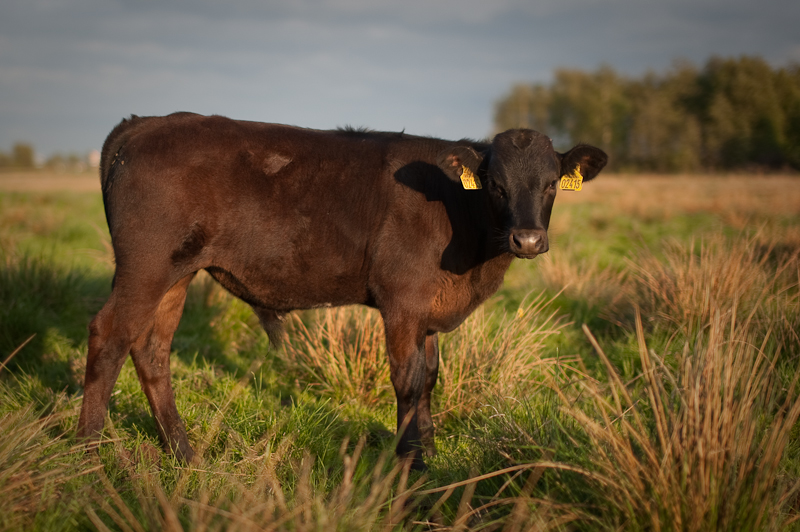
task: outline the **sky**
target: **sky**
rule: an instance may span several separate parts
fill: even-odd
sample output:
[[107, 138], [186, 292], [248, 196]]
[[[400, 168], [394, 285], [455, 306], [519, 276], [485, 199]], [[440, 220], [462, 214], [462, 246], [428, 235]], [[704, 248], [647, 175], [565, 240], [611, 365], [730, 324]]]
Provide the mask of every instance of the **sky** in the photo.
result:
[[486, 137], [492, 133], [493, 105], [517, 82], [549, 82], [556, 68], [594, 69], [607, 64], [625, 75], [638, 76], [649, 70], [665, 72], [678, 60], [688, 60], [701, 67], [710, 56], [760, 55], [776, 67], [800, 62], [800, 0], [557, 0], [296, 0], [0, 0], [0, 150], [9, 151], [18, 140], [32, 144], [40, 158], [56, 153], [83, 153], [99, 148], [111, 128], [127, 115], [158, 115], [186, 111], [325, 129], [348, 125], [454, 139]]

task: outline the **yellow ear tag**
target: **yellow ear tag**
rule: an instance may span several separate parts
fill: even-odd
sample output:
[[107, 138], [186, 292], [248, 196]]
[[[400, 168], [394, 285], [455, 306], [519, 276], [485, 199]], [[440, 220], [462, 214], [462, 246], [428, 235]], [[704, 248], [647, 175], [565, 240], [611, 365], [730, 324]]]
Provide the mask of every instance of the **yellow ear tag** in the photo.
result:
[[481, 189], [482, 187], [481, 183], [479, 179], [470, 169], [463, 165], [462, 167], [461, 181], [464, 189], [471, 190]]
[[580, 191], [582, 188], [582, 184], [583, 178], [580, 172], [580, 166], [578, 163], [570, 174], [562, 176], [560, 180], [560, 190], [569, 190]]

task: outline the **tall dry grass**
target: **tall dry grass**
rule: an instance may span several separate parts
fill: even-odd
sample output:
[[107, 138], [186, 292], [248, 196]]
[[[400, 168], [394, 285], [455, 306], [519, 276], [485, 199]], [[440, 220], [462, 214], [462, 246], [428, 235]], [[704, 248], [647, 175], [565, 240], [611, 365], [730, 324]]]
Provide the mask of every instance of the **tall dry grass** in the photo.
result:
[[542, 383], [543, 370], [555, 364], [555, 357], [546, 355], [545, 344], [550, 337], [560, 333], [566, 322], [551, 307], [552, 302], [542, 294], [521, 304], [515, 313], [490, 313], [480, 307], [454, 332], [441, 338], [439, 378], [434, 398], [437, 409], [434, 417], [440, 418], [446, 415], [463, 415], [492, 400], [528, 394]]
[[[435, 417], [467, 413], [491, 398], [526, 393], [540, 381], [533, 377], [545, 366], [552, 363], [552, 359], [543, 356], [545, 342], [551, 335], [558, 334], [564, 323], [549, 306], [551, 302], [542, 295], [522, 304], [514, 314], [492, 313], [480, 308], [454, 332], [440, 336], [440, 362], [438, 383], [434, 393]], [[289, 371], [317, 393], [341, 402], [356, 401], [367, 406], [379, 403], [391, 403], [393, 398], [385, 346], [382, 320], [376, 311], [352, 307], [318, 310], [308, 326], [300, 318], [294, 317], [283, 357]]]
[[[719, 239], [667, 246], [660, 256], [645, 250], [632, 257], [625, 272], [606, 270], [589, 261], [570, 268], [552, 265], [553, 282], [575, 280], [573, 298], [593, 297], [594, 304], [639, 305], [654, 327], [646, 328], [638, 312], [631, 326], [636, 334], [641, 375], [627, 383], [587, 327], [586, 334], [606, 372], [594, 375], [578, 362], [574, 372], [545, 372], [554, 361], [547, 356], [546, 341], [565, 325], [542, 295], [509, 314], [478, 311], [454, 333], [441, 336], [440, 378], [435, 397], [437, 417], [460, 416], [500, 397], [530, 396], [546, 379], [563, 404], [561, 413], [574, 422], [581, 434], [564, 434], [573, 446], [586, 449], [575, 463], [553, 462], [557, 449], [546, 450], [541, 461], [476, 475], [470, 480], [436, 488], [409, 483], [407, 473], [382, 459], [367, 475], [357, 467], [364, 441], [349, 454], [342, 445], [343, 476], [331, 492], [323, 489], [313, 457], [292, 458], [290, 438], [273, 449], [267, 437], [246, 451], [244, 460], [216, 457], [228, 466], [223, 470], [211, 463], [194, 467], [177, 486], [167, 486], [154, 475], [139, 474], [136, 498], [123, 497], [111, 482], [104, 482], [86, 511], [97, 528], [191, 530], [392, 530], [418, 526], [431, 530], [504, 529], [510, 530], [584, 528], [592, 529], [705, 530], [777, 530], [787, 527], [798, 517], [792, 506], [800, 491], [800, 482], [783, 472], [780, 464], [800, 414], [800, 398], [794, 382], [784, 383], [776, 368], [791, 338], [798, 328], [798, 255], [777, 253], [761, 239]], [[380, 316], [371, 310], [346, 308], [315, 311], [315, 320], [291, 322], [289, 340], [280, 356], [290, 372], [322, 396], [370, 405], [392, 403]], [[544, 471], [553, 469], [579, 474], [587, 486], [561, 486], [559, 492], [591, 493], [591, 501], [563, 501], [537, 490]], [[476, 484], [486, 477], [522, 474], [487, 500], [475, 498]], [[455, 515], [444, 519], [438, 512], [456, 489], [464, 489]], [[648, 335], [675, 332], [660, 354], [648, 347]]]
[[[555, 386], [564, 404], [564, 411], [581, 425], [591, 448], [585, 476], [597, 489], [596, 507], [583, 516], [603, 528], [662, 530], [780, 530], [798, 517], [789, 504], [800, 489], [800, 481], [781, 476], [780, 462], [800, 412], [800, 397], [793, 382], [789, 390], [781, 389], [775, 375], [775, 356], [764, 351], [764, 341], [748, 323], [724, 322], [721, 312], [715, 312], [702, 336], [693, 346], [687, 341], [680, 352], [658, 355], [648, 348], [641, 320], [637, 313], [636, 327], [643, 382], [625, 383], [587, 328], [586, 333], [605, 365], [607, 381], [588, 379], [581, 382], [577, 392], [587, 399], [579, 400]], [[674, 358], [675, 367], [664, 360]]]
[[[79, 501], [82, 497], [74, 492], [79, 489], [72, 485], [74, 481], [98, 471], [102, 466], [92, 462], [83, 455], [81, 447], [69, 447], [64, 436], [59, 430], [67, 413], [44, 414], [29, 406], [5, 414], [0, 417], [0, 530], [29, 530], [39, 527], [47, 528], [49, 524], [62, 522], [81, 512]], [[53, 513], [54, 501], [61, 502]]]
[[773, 240], [764, 241], [760, 234], [727, 240], [721, 236], [690, 243], [671, 242], [665, 247], [662, 258], [646, 250], [628, 264], [632, 273], [631, 298], [641, 306], [644, 314], [651, 317], [651, 321], [675, 328], [689, 339], [710, 326], [712, 317], [718, 312], [727, 320], [734, 318], [773, 338], [778, 347], [798, 354], [800, 345], [800, 249], [784, 249]]
[[333, 399], [340, 403], [355, 400], [367, 406], [390, 401], [393, 396], [389, 379], [389, 365], [385, 350], [383, 324], [377, 311], [356, 307], [316, 310], [310, 325], [306, 325], [297, 315], [292, 315], [289, 338], [284, 347], [284, 358], [291, 372], [299, 376], [300, 380], [319, 394]]
[[587, 309], [597, 309], [600, 315], [606, 318], [616, 318], [621, 308], [625, 306], [628, 294], [628, 271], [601, 264], [601, 260], [598, 256], [582, 257], [578, 256], [568, 250], [554, 250], [537, 260], [537, 273], [542, 284], [550, 290], [557, 291], [573, 301], [578, 302]]
[[[563, 411], [581, 426], [591, 450], [584, 474], [596, 487], [595, 508], [584, 515], [602, 528], [664, 530], [778, 530], [800, 517], [791, 506], [800, 489], [800, 480], [782, 474], [780, 465], [800, 413], [800, 398], [796, 386], [798, 373], [777, 370], [785, 356], [797, 356], [797, 347], [800, 265], [797, 252], [775, 254], [775, 245], [766, 245], [757, 235], [753, 238], [727, 239], [720, 237], [698, 243], [668, 245], [660, 258], [646, 250], [629, 261], [631, 283], [627, 292], [629, 303], [637, 305], [634, 323], [642, 375], [626, 383], [587, 327], [583, 328], [605, 368], [605, 375], [582, 380], [571, 392], [555, 381], [552, 388], [562, 397]], [[652, 315], [650, 333], [671, 337], [661, 355], [649, 348], [641, 315]]]

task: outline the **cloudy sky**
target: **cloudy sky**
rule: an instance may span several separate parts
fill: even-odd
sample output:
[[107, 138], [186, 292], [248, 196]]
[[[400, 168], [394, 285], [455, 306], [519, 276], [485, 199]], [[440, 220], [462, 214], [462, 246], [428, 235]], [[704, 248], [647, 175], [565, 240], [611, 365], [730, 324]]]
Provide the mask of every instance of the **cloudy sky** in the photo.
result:
[[800, 61], [800, 1], [796, 0], [477, 0], [73, 0], [0, 0], [0, 150], [8, 151], [15, 141], [31, 142], [41, 156], [57, 152], [83, 152], [100, 147], [106, 134], [124, 116], [162, 114], [182, 110], [318, 128], [352, 125], [450, 138], [483, 137], [491, 132], [493, 103], [518, 81], [548, 82], [557, 67], [593, 69], [605, 63], [630, 76], [649, 70], [666, 71], [677, 57], [702, 65], [709, 56], [760, 55], [777, 67]]

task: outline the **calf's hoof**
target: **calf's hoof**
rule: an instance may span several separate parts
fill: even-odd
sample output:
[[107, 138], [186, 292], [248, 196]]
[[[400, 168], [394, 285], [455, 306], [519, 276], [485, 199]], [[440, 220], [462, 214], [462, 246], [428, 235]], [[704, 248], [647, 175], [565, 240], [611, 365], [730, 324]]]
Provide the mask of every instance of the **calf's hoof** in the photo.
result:
[[404, 466], [408, 466], [411, 471], [425, 472], [428, 471], [428, 467], [425, 463], [421, 456], [417, 455], [415, 456], [407, 456], [401, 459]]
[[168, 447], [167, 451], [174, 455], [177, 460], [186, 465], [196, 464], [199, 460], [199, 456], [195, 454], [191, 446], [187, 444], [188, 445], [180, 445], [173, 447]]
[[423, 452], [425, 456], [430, 457], [436, 456], [437, 454], [432, 427], [428, 434], [427, 431], [423, 431], [420, 441]]

